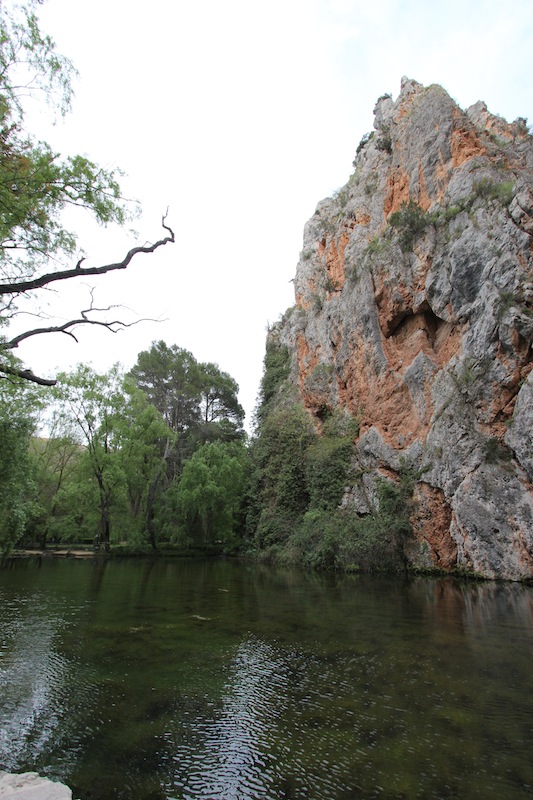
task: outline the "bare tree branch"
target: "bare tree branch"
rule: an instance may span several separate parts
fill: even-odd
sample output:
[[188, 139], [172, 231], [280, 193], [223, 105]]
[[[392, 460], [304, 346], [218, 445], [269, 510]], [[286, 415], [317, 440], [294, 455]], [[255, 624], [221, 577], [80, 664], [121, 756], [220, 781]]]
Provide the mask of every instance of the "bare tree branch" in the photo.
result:
[[9, 375], [15, 376], [43, 386], [53, 386], [58, 382], [54, 379], [48, 379], [42, 378], [36, 375], [29, 369], [17, 369], [16, 367], [0, 362], [0, 372]]
[[46, 274], [30, 279], [8, 283], [0, 284], [0, 295], [22, 293], [36, 289], [42, 288], [54, 282], [80, 276], [104, 274], [108, 272], [127, 268], [134, 257], [141, 253], [150, 254], [160, 247], [175, 242], [175, 236], [173, 231], [166, 223], [166, 213], [162, 220], [162, 227], [168, 231], [169, 235], [149, 245], [138, 246], [131, 249], [122, 261], [97, 267], [82, 267], [83, 258], [79, 260], [74, 268]]
[[[14, 295], [6, 301], [1, 315], [5, 318], [14, 300], [13, 296], [35, 289], [46, 288], [53, 282], [86, 275], [97, 275], [120, 269], [125, 269], [136, 255], [143, 253], [149, 254], [165, 244], [175, 242], [174, 232], [166, 223], [167, 213], [162, 217], [162, 226], [170, 234], [151, 245], [139, 246], [131, 249], [122, 261], [98, 267], [82, 268], [84, 257], [80, 258], [75, 268], [47, 274], [38, 277], [0, 285], [0, 295]], [[123, 307], [118, 305], [111, 305], [104, 308], [94, 306], [94, 288], [90, 289], [91, 301], [88, 308], [80, 311], [80, 317], [58, 325], [43, 326], [28, 330], [8, 340], [0, 341], [0, 352], [15, 349], [22, 342], [31, 337], [47, 333], [63, 333], [78, 341], [72, 330], [81, 325], [96, 325], [107, 329], [114, 333], [144, 321], [160, 321], [147, 318], [138, 319], [128, 323], [118, 319], [105, 321], [91, 318], [89, 314], [97, 312], [104, 312]], [[52, 386], [56, 384], [56, 379], [41, 378], [30, 370], [0, 361], [0, 376], [15, 376], [42, 386]]]
[[131, 327], [142, 322], [150, 321], [155, 322], [160, 320], [148, 318], [141, 318], [128, 323], [121, 320], [115, 320], [107, 321], [91, 319], [87, 316], [88, 312], [93, 311], [105, 311], [119, 306], [111, 306], [106, 309], [89, 309], [80, 312], [82, 318], [71, 320], [58, 326], [51, 326], [38, 328], [26, 331], [0, 345], [0, 349], [13, 349], [17, 347], [19, 343], [33, 336], [48, 333], [64, 333], [70, 336], [77, 342], [79, 341], [70, 329], [74, 328], [80, 325], [95, 325], [107, 328], [113, 333], [116, 333], [123, 329]]

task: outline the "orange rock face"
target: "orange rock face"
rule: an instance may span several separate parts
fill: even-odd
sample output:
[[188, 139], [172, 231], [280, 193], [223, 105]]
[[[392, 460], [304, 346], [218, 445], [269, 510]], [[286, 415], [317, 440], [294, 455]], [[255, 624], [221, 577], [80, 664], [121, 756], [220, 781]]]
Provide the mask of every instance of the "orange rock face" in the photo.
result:
[[[359, 419], [360, 438], [355, 442], [354, 458], [396, 474], [400, 460], [422, 470], [410, 511], [414, 537], [435, 566], [449, 571], [456, 566], [503, 577], [529, 576], [533, 569], [525, 557], [513, 560], [519, 530], [524, 552], [533, 552], [533, 500], [531, 493], [533, 440], [530, 449], [524, 441], [533, 426], [531, 403], [533, 267], [533, 207], [533, 142], [518, 122], [510, 124], [489, 114], [483, 103], [463, 112], [440, 87], [424, 87], [405, 79], [398, 100], [381, 100], [376, 107], [376, 135], [359, 150], [352, 178], [338, 196], [321, 202], [305, 230], [304, 253], [313, 254], [300, 262], [295, 281], [296, 301], [303, 314], [282, 333], [294, 355], [292, 379], [320, 431], [323, 413], [341, 410]], [[408, 209], [394, 229], [387, 223], [392, 212]], [[497, 516], [499, 526], [488, 535], [481, 529]], [[495, 546], [480, 546], [486, 534]], [[474, 486], [470, 500], [465, 486]]]
[[457, 545], [450, 535], [451, 509], [444, 496], [443, 491], [424, 483], [418, 483], [414, 495], [414, 509], [410, 519], [414, 534], [418, 542], [426, 547], [435, 568], [449, 571], [457, 565]]
[[454, 111], [454, 126], [451, 138], [451, 153], [452, 167], [455, 169], [467, 161], [477, 156], [482, 156], [486, 155], [486, 149], [481, 142], [475, 128], [472, 123], [466, 121], [464, 116], [457, 107]]

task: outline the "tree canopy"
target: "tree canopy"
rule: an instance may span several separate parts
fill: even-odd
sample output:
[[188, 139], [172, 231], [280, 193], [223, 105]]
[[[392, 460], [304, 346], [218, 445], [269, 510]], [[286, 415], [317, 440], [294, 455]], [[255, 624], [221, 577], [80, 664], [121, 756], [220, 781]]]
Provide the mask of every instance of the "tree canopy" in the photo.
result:
[[177, 446], [182, 454], [192, 447], [195, 442], [218, 439], [230, 440], [243, 437], [244, 410], [238, 401], [238, 384], [229, 374], [221, 370], [217, 364], [198, 362], [190, 352], [175, 345], [169, 346], [163, 341], [153, 342], [150, 349], [140, 353], [130, 375], [138, 387], [146, 393], [150, 401], [164, 417], [169, 427], [177, 435]]

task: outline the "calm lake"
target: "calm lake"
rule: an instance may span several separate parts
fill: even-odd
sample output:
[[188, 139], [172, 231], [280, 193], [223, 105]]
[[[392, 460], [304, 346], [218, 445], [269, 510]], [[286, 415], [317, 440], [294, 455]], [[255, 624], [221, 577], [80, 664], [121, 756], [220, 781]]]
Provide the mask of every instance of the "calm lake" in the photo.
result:
[[46, 559], [9, 561], [0, 573], [0, 770], [32, 770], [69, 784], [79, 800], [149, 800], [204, 798], [226, 800], [301, 798], [321, 800], [427, 798], [508, 800], [533, 796], [533, 587], [424, 578], [403, 579], [309, 574], [226, 561], [132, 560], [102, 562]]

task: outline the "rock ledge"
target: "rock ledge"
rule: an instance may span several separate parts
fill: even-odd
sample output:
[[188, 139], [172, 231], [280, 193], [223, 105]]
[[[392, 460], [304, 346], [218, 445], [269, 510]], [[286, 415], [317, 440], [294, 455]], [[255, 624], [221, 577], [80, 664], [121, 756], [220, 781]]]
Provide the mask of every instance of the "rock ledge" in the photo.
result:
[[0, 798], [14, 798], [14, 800], [72, 800], [72, 792], [66, 785], [44, 778], [33, 772], [17, 774], [12, 774], [0, 771]]

